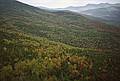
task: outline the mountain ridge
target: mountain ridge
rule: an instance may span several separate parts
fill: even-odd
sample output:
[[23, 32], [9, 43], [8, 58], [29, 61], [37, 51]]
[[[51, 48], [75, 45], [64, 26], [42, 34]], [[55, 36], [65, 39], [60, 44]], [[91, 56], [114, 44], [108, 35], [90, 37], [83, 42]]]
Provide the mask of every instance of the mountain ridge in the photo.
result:
[[62, 10], [68, 10], [81, 14], [90, 16], [97, 17], [93, 20], [97, 20], [96, 19], [99, 21], [103, 22], [103, 21], [107, 23], [107, 24], [111, 24], [119, 27], [120, 20], [119, 16], [120, 18], [119, 12], [120, 14], [120, 3], [113, 4], [105, 3], [101, 3], [99, 4], [89, 4], [85, 6], [75, 7], [69, 7], [61, 9]]
[[84, 6], [72, 6], [64, 8], [61, 8], [61, 11], [63, 9], [64, 10], [68, 10], [72, 11], [76, 10], [76, 12], [79, 12], [91, 9], [104, 8], [112, 6], [120, 6], [120, 3], [113, 4], [105, 3], [100, 3], [98, 4], [88, 4]]

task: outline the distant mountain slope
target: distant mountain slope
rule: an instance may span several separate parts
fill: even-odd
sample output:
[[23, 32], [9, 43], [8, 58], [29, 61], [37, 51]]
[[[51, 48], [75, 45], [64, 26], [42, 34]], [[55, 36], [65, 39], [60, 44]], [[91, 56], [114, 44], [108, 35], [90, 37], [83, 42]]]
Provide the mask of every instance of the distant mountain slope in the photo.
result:
[[68, 10], [76, 12], [82, 14], [89, 15], [94, 17], [98, 17], [96, 19], [100, 21], [103, 21], [109, 23], [107, 24], [111, 24], [119, 26], [120, 24], [119, 25], [120, 21], [120, 13], [119, 15], [120, 11], [120, 3], [114, 4], [103, 3], [99, 4], [89, 4], [85, 6], [75, 7], [69, 7], [62, 9], [64, 10]]
[[118, 7], [120, 7], [120, 6], [119, 2], [118, 4], [113, 4], [105, 3], [101, 3], [99, 4], [88, 4], [85, 6], [80, 6], [76, 7], [72, 6], [64, 8], [61, 8], [61, 11], [63, 9], [64, 10], [68, 10], [77, 12], [81, 13], [80, 12], [92, 9], [105, 8], [113, 6]]
[[119, 24], [120, 22], [120, 7], [110, 6], [112, 7], [103, 8], [95, 9], [87, 10], [80, 13], [84, 14], [96, 17], [100, 18], [107, 21], [113, 22], [115, 24]]

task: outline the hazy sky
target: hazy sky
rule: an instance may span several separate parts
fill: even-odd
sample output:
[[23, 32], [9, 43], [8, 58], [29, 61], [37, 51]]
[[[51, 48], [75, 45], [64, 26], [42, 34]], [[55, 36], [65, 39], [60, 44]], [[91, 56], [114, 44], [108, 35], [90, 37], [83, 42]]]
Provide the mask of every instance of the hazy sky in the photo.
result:
[[120, 3], [120, 0], [17, 0], [34, 6], [40, 6], [52, 8], [61, 8], [69, 6], [80, 6], [88, 4], [92, 4], [105, 3]]

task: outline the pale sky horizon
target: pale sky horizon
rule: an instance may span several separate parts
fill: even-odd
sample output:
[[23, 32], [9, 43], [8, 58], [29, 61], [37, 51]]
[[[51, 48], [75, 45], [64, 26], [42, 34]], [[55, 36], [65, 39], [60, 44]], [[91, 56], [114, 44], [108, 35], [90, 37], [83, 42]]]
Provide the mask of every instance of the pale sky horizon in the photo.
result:
[[40, 6], [50, 8], [62, 8], [70, 6], [83, 6], [87, 4], [93, 4], [106, 3], [114, 4], [115, 3], [120, 3], [120, 0], [18, 0], [18, 1], [34, 6]]

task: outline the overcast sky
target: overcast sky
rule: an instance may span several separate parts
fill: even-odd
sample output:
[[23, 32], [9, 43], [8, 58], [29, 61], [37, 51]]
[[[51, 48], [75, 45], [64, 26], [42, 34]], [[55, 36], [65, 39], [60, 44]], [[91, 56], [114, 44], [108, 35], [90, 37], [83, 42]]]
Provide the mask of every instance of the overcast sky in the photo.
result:
[[71, 6], [82, 6], [88, 4], [92, 4], [105, 3], [113, 3], [111, 4], [116, 3], [120, 3], [120, 0], [17, 0], [34, 6], [41, 6], [51, 8], [61, 8]]

